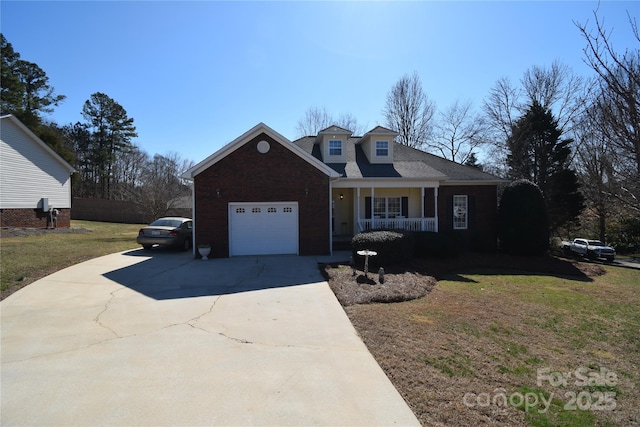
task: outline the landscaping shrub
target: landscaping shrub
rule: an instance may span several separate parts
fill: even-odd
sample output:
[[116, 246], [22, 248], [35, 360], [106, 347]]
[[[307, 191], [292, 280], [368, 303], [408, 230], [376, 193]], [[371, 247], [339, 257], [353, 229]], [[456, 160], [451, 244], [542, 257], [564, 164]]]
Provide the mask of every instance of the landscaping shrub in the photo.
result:
[[526, 180], [519, 180], [506, 187], [501, 198], [498, 214], [500, 246], [505, 253], [515, 255], [543, 255], [549, 249], [549, 224], [547, 208], [540, 188], [535, 184]]
[[402, 230], [386, 231], [378, 230], [361, 233], [354, 236], [351, 241], [353, 257], [354, 261], [359, 265], [364, 264], [364, 257], [357, 255], [357, 251], [367, 249], [377, 252], [377, 256], [368, 258], [370, 267], [388, 266], [405, 262], [410, 260], [413, 254], [414, 246], [413, 233]]
[[421, 257], [433, 257], [442, 258], [459, 256], [459, 244], [455, 235], [446, 233], [426, 232], [414, 232], [414, 255]]

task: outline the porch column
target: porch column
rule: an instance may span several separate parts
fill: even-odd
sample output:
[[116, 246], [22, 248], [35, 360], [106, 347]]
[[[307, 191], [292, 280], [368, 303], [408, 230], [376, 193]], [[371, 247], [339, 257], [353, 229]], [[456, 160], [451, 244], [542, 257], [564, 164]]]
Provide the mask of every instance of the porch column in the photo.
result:
[[330, 255], [333, 255], [333, 236], [335, 229], [334, 221], [335, 221], [334, 214], [335, 216], [335, 206], [334, 208], [335, 203], [333, 199], [333, 184], [330, 180], [328, 203], [329, 203], [329, 219], [328, 217], [329, 225], [329, 241]]
[[356, 187], [356, 202], [355, 200], [356, 206], [356, 224], [359, 232], [361, 231], [360, 226], [360, 222], [359, 222], [361, 218], [360, 213], [360, 187]]
[[438, 187], [434, 187], [434, 194], [435, 214], [435, 232], [439, 232], [438, 227], [439, 222], [438, 215]]
[[374, 216], [375, 218], [374, 211], [374, 199], [375, 195], [374, 192], [374, 187], [371, 187], [370, 192], [371, 190], [371, 198], [370, 205], [371, 219], [372, 229], [374, 228], [373, 223], [374, 225]]
[[424, 205], [425, 201], [425, 188], [423, 187], [421, 187], [421, 219], [424, 219], [425, 217]]

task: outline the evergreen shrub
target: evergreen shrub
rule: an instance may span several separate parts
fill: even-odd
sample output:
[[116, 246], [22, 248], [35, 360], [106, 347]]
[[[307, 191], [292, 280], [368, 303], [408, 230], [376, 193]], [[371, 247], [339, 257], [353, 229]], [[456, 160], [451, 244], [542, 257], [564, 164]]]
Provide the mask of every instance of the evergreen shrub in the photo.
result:
[[501, 198], [498, 214], [498, 219], [500, 247], [505, 253], [515, 255], [543, 255], [549, 250], [549, 222], [547, 209], [542, 192], [537, 185], [527, 180], [519, 180], [506, 187]]
[[364, 264], [364, 257], [357, 255], [358, 251], [367, 249], [377, 252], [377, 255], [369, 258], [369, 263], [370, 267], [389, 266], [406, 262], [412, 259], [414, 247], [413, 233], [402, 230], [376, 230], [357, 234], [353, 237], [351, 242], [353, 258], [358, 265]]

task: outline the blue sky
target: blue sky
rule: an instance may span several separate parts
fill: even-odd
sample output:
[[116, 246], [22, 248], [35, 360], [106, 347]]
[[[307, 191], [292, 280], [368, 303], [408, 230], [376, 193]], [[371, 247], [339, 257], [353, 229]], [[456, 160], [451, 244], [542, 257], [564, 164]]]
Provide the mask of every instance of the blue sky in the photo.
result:
[[[176, 151], [184, 158], [199, 162], [261, 121], [291, 140], [296, 138], [296, 123], [310, 107], [323, 107], [336, 116], [349, 112], [369, 129], [383, 122], [382, 111], [388, 91], [401, 76], [417, 71], [427, 95], [443, 110], [457, 99], [471, 101], [478, 110], [497, 79], [506, 76], [516, 83], [531, 65], [549, 66], [555, 58], [587, 77], [593, 74], [583, 63], [584, 40], [573, 22], [593, 22], [593, 11], [599, 4], [593, 1], [354, 2], [340, 2], [104, 1], [18, 1], [0, 2], [1, 31], [23, 59], [36, 63], [46, 72], [57, 93], [68, 97], [48, 118], [62, 125], [81, 121], [82, 104], [95, 92], [103, 92], [121, 104], [134, 119], [139, 136], [134, 142], [151, 155]], [[599, 8], [617, 51], [638, 47], [629, 28], [627, 11], [639, 21], [639, 2], [602, 1]]]

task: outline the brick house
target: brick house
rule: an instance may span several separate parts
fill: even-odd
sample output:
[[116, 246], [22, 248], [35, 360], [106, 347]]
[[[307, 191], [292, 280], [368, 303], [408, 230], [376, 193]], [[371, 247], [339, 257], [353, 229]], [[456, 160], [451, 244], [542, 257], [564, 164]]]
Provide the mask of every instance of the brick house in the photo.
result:
[[476, 249], [495, 249], [497, 233], [497, 187], [501, 180], [493, 175], [394, 142], [397, 133], [379, 126], [360, 137], [352, 136], [350, 131], [333, 125], [314, 136], [304, 137], [292, 142], [265, 125], [260, 123], [186, 172], [182, 177], [193, 180], [194, 245], [210, 243], [213, 257], [270, 254], [322, 255], [331, 253], [335, 241], [349, 239], [356, 233], [372, 229], [389, 228], [425, 231], [455, 233], [466, 246]]
[[15, 227], [44, 228], [50, 226], [50, 213], [53, 208], [58, 212], [56, 222], [58, 227], [70, 227], [71, 195], [71, 175], [75, 172], [74, 168], [70, 165], [15, 117], [11, 115], [0, 116], [0, 221], [2, 227]]

